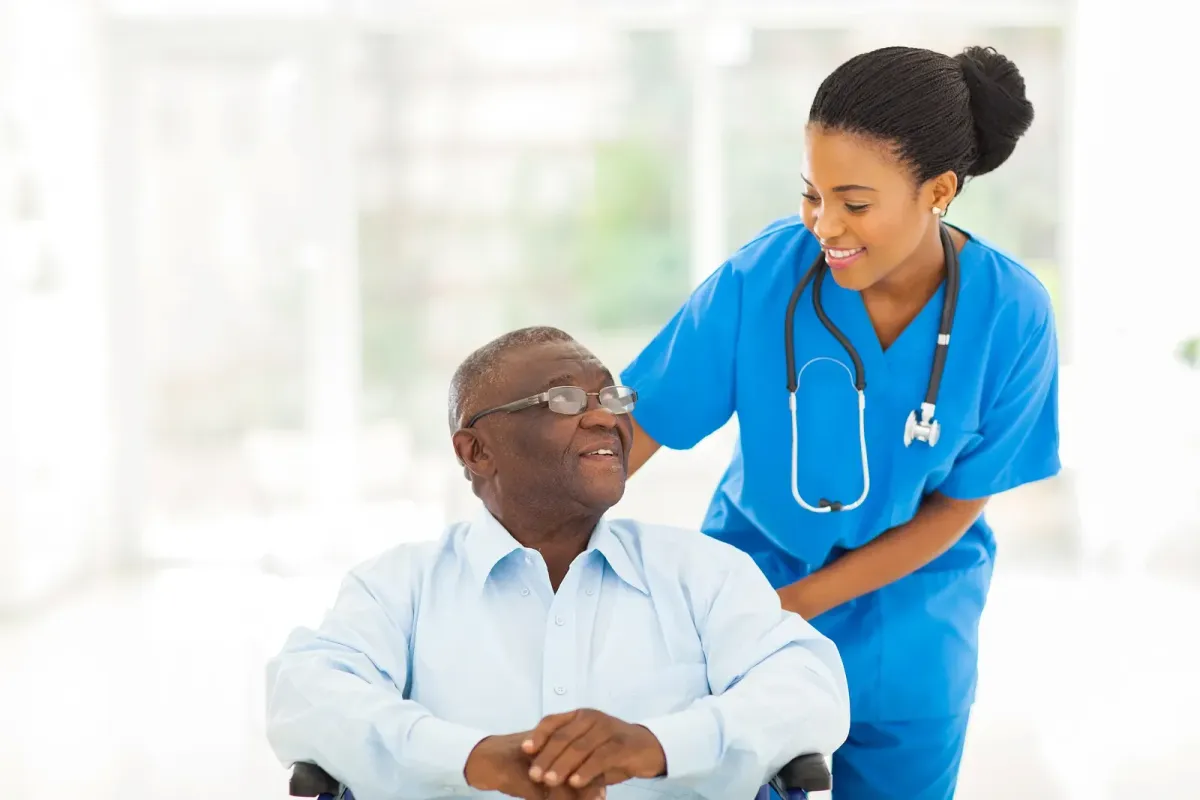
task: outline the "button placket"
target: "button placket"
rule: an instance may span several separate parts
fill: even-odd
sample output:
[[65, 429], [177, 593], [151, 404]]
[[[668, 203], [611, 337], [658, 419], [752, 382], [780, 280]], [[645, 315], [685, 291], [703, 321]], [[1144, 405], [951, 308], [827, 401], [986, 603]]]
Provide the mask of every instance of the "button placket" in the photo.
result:
[[543, 670], [543, 712], [547, 714], [569, 711], [578, 706], [576, 679], [577, 667], [576, 639], [573, 622], [577, 613], [577, 597], [580, 590], [579, 575], [569, 573], [560, 586], [546, 615]]

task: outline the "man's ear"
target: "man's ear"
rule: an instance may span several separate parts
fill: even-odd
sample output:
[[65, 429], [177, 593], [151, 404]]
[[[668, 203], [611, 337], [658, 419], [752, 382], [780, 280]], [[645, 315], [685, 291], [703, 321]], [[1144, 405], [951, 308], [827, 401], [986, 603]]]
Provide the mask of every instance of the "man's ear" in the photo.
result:
[[477, 434], [472, 429], [461, 429], [452, 434], [452, 441], [456, 456], [459, 462], [464, 468], [464, 475], [468, 480], [475, 476], [484, 478], [489, 477], [494, 473], [495, 467], [487, 447]]

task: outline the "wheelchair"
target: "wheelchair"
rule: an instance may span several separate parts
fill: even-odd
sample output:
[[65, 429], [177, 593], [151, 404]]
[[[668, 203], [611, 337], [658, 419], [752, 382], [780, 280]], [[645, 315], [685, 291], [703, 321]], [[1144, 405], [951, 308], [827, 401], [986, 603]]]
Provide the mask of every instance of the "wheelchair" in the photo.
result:
[[[798, 756], [786, 764], [768, 785], [761, 788], [754, 800], [770, 800], [772, 791], [784, 800], [803, 800], [810, 792], [831, 790], [832, 779], [824, 756], [815, 753]], [[310, 763], [297, 763], [293, 768], [290, 779], [289, 792], [293, 798], [316, 798], [320, 800], [353, 800], [353, 793], [318, 766]]]

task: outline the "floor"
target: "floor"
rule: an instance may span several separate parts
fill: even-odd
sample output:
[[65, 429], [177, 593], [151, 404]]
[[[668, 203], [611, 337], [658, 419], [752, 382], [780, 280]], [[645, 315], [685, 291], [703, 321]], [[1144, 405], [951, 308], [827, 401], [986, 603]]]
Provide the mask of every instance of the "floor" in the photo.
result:
[[[315, 620], [330, 599], [338, 576], [283, 578], [248, 569], [169, 569], [98, 586], [28, 620], [0, 625], [0, 782], [9, 796], [43, 800], [246, 797], [285, 798], [285, 775], [264, 744], [262, 666], [292, 625]], [[998, 571], [985, 623], [981, 686], [958, 796], [969, 799], [1028, 797], [1056, 800], [1138, 798], [1194, 800], [1200, 796], [1200, 669], [1196, 668], [1200, 586], [1142, 577], [1012, 568]]]

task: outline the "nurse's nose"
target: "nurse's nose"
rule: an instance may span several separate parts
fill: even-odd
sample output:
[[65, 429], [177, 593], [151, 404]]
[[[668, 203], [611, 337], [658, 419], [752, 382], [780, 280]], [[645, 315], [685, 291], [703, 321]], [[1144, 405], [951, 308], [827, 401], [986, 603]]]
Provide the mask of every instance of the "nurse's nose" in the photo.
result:
[[835, 214], [830, 214], [823, 210], [814, 214], [812, 221], [812, 231], [822, 243], [834, 241], [844, 231], [844, 227], [837, 220]]

